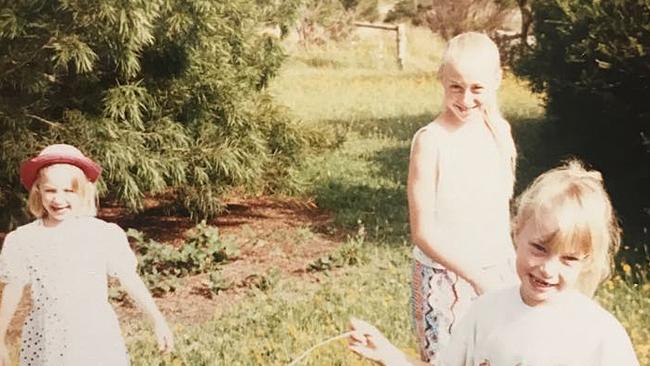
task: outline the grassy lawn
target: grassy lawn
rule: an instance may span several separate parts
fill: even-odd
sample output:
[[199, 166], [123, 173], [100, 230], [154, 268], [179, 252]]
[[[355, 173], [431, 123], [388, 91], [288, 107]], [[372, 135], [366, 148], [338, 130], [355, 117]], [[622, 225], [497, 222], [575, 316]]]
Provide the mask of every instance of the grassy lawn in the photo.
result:
[[[312, 127], [330, 129], [341, 135], [341, 145], [327, 153], [312, 157], [297, 174], [308, 184], [308, 195], [314, 197], [319, 207], [335, 213], [334, 226], [353, 233], [330, 259], [339, 267], [332, 272], [322, 265], [311, 280], [283, 279], [270, 280], [265, 287], [251, 290], [246, 300], [200, 325], [176, 325], [177, 351], [173, 356], [157, 356], [151, 331], [137, 324], [129, 327], [127, 340], [134, 365], [285, 365], [315, 344], [345, 332], [349, 316], [356, 316], [373, 322], [406, 352], [415, 352], [408, 307], [410, 266], [405, 186], [410, 139], [416, 130], [430, 121], [439, 109], [441, 94], [435, 75], [441, 44], [424, 29], [408, 32], [408, 55], [405, 70], [398, 70], [391, 55], [394, 51], [389, 35], [368, 36], [337, 45], [306, 50], [296, 48], [271, 90], [276, 99], [290, 109], [294, 116]], [[519, 190], [541, 172], [558, 163], [551, 143], [543, 136], [544, 113], [540, 97], [530, 93], [524, 83], [507, 74], [499, 94], [504, 115], [511, 122], [520, 153], [518, 180]], [[642, 365], [650, 365], [650, 290], [646, 266], [621, 266], [622, 272], [602, 287], [597, 298], [622, 321], [631, 335]], [[317, 349], [302, 361], [300, 365], [368, 365], [348, 351], [344, 340], [336, 340]]]

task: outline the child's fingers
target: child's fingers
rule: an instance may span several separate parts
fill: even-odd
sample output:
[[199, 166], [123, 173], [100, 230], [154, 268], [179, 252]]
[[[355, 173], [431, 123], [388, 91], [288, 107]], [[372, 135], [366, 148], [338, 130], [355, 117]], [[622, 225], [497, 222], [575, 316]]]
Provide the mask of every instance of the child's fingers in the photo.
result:
[[371, 359], [372, 360], [378, 360], [375, 350], [359, 344], [352, 344], [348, 346], [353, 352], [354, 352], [365, 358]]
[[363, 332], [357, 331], [352, 331], [350, 334], [350, 339], [351, 337], [353, 341], [365, 343], [367, 340], [366, 336]]

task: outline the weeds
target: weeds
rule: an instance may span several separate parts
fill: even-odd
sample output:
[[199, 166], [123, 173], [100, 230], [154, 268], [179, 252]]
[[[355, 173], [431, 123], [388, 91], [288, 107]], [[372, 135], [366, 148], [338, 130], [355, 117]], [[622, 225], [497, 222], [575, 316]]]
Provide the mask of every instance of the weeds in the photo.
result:
[[222, 263], [238, 254], [238, 249], [234, 243], [223, 239], [219, 234], [217, 228], [207, 225], [204, 220], [192, 229], [185, 242], [178, 249], [169, 244], [161, 243], [151, 239], [147, 239], [143, 233], [133, 229], [127, 230], [127, 234], [134, 242], [139, 265], [138, 272], [152, 293], [156, 296], [175, 291], [180, 285], [180, 278], [201, 273], [210, 273], [210, 288], [217, 290], [222, 288], [226, 283], [218, 280], [214, 273]]
[[324, 271], [351, 265], [358, 265], [368, 263], [368, 256], [366, 250], [364, 250], [364, 245], [366, 234], [364, 226], [359, 221], [359, 228], [355, 236], [349, 238], [345, 243], [340, 246], [332, 253], [319, 258], [308, 265], [308, 270], [312, 272], [320, 271]]

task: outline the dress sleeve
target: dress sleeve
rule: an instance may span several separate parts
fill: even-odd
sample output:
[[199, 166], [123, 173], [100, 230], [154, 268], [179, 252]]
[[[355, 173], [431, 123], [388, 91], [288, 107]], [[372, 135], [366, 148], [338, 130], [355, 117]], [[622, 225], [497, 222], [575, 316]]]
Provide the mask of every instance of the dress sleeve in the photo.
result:
[[114, 224], [108, 224], [106, 250], [107, 248], [107, 275], [120, 278], [123, 274], [136, 271], [137, 267], [137, 260], [135, 254], [130, 247], [126, 234], [120, 227]]
[[27, 258], [24, 245], [21, 245], [14, 231], [8, 234], [5, 238], [0, 255], [0, 282], [22, 284], [26, 285], [29, 281], [29, 274], [27, 268]]

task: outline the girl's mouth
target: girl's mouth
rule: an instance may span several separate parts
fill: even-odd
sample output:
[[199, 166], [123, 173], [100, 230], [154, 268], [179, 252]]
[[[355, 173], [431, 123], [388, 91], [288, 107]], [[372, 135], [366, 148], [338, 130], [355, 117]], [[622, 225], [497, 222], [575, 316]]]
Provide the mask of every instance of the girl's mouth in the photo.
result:
[[530, 275], [530, 280], [534, 287], [538, 288], [545, 289], [551, 288], [556, 286], [556, 284], [553, 284], [540, 279], [532, 275]]
[[456, 108], [462, 112], [465, 112], [476, 108], [478, 106], [476, 105], [475, 105], [471, 107], [467, 107], [462, 105], [456, 104]]
[[56, 213], [59, 213], [70, 209], [70, 206], [62, 206], [60, 207], [51, 207], [52, 211]]

